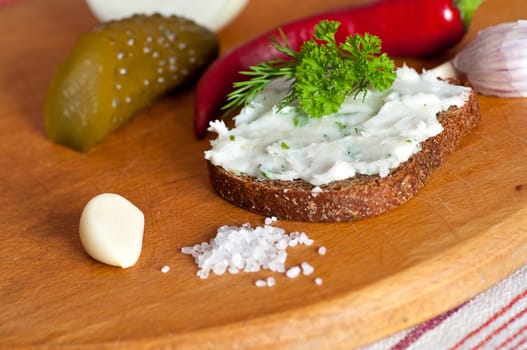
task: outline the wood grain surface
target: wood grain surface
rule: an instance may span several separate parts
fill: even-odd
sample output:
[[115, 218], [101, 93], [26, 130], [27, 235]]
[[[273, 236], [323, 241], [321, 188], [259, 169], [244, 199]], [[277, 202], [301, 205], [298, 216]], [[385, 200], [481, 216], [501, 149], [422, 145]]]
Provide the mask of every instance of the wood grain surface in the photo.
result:
[[[264, 218], [227, 204], [211, 190], [202, 153], [208, 146], [208, 140], [197, 141], [193, 135], [193, 87], [164, 97], [90, 152], [82, 154], [48, 142], [43, 131], [43, 101], [49, 81], [79, 35], [97, 24], [82, 0], [25, 0], [0, 10], [0, 270], [0, 347], [82, 348], [273, 349], [347, 349], [363, 345], [423, 321], [464, 302], [500, 280], [527, 262], [527, 100], [479, 97], [483, 116], [481, 124], [433, 175], [427, 186], [412, 201], [385, 215], [355, 223], [327, 224], [277, 222], [288, 231], [304, 231], [316, 241], [314, 246], [289, 249], [288, 267], [307, 260], [316, 268], [314, 275], [292, 280], [274, 273], [278, 285], [272, 288], [255, 288], [254, 281], [272, 275], [266, 272], [198, 278], [192, 258], [180, 253], [181, 247], [211, 239], [220, 225], [262, 224]], [[84, 254], [78, 235], [78, 222], [82, 208], [92, 196], [104, 192], [116, 192], [128, 198], [145, 212], [146, 224], [142, 256], [135, 266], [125, 270], [100, 264]], [[240, 17], [218, 34], [224, 50], [286, 20], [353, 2], [340, 0], [313, 1], [252, 0]], [[477, 13], [467, 39], [486, 26], [527, 17], [526, 0], [487, 0]], [[410, 65], [431, 67], [453, 53], [425, 61], [410, 60]], [[327, 246], [326, 256], [317, 255], [316, 247]], [[312, 282], [315, 275], [324, 279], [322, 287]], [[167, 274], [159, 272], [165, 264], [172, 268]]]

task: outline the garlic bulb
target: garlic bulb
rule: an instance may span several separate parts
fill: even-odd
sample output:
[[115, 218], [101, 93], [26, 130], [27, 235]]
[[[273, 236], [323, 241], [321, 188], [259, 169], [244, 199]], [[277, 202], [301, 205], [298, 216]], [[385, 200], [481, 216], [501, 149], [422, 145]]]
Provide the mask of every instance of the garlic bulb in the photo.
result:
[[520, 21], [503, 23], [483, 30], [464, 48], [460, 51], [451, 62], [458, 73], [471, 83], [475, 90], [482, 94], [503, 97], [527, 97], [527, 20], [518, 20]]

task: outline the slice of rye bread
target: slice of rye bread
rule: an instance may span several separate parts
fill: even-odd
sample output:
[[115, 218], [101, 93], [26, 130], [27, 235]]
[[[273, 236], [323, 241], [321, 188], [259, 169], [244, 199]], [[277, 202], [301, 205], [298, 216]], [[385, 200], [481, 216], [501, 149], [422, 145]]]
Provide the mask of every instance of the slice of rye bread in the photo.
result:
[[208, 168], [212, 186], [221, 197], [235, 205], [266, 216], [274, 216], [280, 219], [298, 221], [321, 222], [333, 222], [354, 221], [378, 215], [399, 206], [414, 196], [425, 184], [434, 169], [440, 165], [445, 157], [459, 146], [461, 139], [477, 126], [481, 118], [478, 100], [474, 90], [466, 104], [459, 108], [452, 106], [446, 111], [438, 113], [437, 117], [444, 128], [441, 133], [423, 142], [421, 150], [385, 177], [374, 175], [361, 175], [320, 186], [323, 191], [313, 191], [314, 186], [302, 180], [289, 181], [261, 180], [252, 177], [234, 174], [208, 162]]

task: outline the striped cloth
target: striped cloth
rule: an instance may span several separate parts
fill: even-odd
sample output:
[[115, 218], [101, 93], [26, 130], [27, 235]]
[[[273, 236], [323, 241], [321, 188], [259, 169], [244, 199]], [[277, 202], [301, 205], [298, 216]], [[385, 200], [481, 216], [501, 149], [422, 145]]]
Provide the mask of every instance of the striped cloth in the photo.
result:
[[432, 349], [465, 350], [484, 350], [488, 349], [511, 350], [527, 349], [527, 266], [525, 266], [503, 281], [464, 304], [437, 317], [412, 328], [360, 349], [363, 350], [409, 350]]

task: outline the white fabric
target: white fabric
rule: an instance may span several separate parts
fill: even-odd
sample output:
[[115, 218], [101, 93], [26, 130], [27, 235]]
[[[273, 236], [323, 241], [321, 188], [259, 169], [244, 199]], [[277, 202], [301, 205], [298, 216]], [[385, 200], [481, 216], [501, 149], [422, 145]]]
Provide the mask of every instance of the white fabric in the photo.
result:
[[461, 350], [476, 349], [498, 349], [502, 350], [527, 349], [527, 265], [498, 284], [457, 308], [413, 328], [361, 348], [361, 350], [383, 350], [387, 349], [398, 350], [441, 349]]

